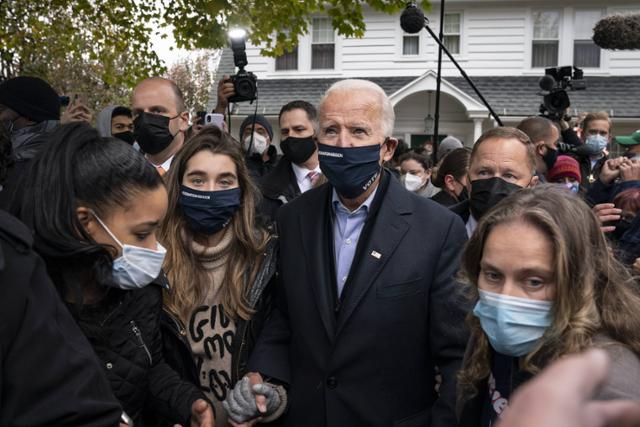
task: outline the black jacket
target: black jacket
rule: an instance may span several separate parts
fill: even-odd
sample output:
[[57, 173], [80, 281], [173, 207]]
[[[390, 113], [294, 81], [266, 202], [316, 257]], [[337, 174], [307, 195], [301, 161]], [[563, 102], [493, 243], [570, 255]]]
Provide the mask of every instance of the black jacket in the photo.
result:
[[[151, 284], [141, 289], [131, 291], [111, 290], [107, 300], [100, 303], [100, 308], [95, 310], [88, 306], [84, 306], [80, 314], [75, 316], [81, 328], [93, 346], [102, 363], [114, 393], [121, 403], [126, 413], [133, 419], [136, 426], [144, 425], [142, 414], [144, 406], [153, 408], [169, 417], [168, 422], [187, 425], [191, 414], [191, 406], [196, 399], [207, 399], [194, 385], [184, 380], [164, 361], [161, 331], [162, 299], [162, 288], [155, 284]], [[72, 311], [76, 311], [74, 306], [70, 306]]]
[[[281, 209], [278, 215], [280, 246], [279, 278], [274, 309], [253, 353], [249, 369], [288, 383], [289, 409], [283, 420], [285, 426], [370, 426], [454, 426], [455, 376], [461, 362], [468, 334], [464, 322], [466, 311], [458, 297], [453, 276], [457, 269], [459, 255], [466, 238], [465, 228], [458, 218], [434, 202], [409, 192], [385, 171], [357, 246], [354, 262], [341, 299], [336, 301], [331, 199], [333, 188], [328, 184], [310, 190]], [[435, 389], [435, 366], [443, 373], [439, 399]]]
[[449, 207], [458, 203], [459, 203], [459, 201], [445, 190], [441, 190], [430, 199], [446, 207]]
[[260, 208], [260, 212], [264, 218], [269, 223], [275, 222], [278, 209], [283, 205], [291, 201], [301, 194], [295, 174], [292, 168], [291, 163], [286, 157], [282, 157], [274, 169], [266, 175], [260, 180], [259, 184], [263, 197]]
[[601, 171], [604, 164], [608, 159], [608, 156], [604, 156], [596, 162], [593, 168], [591, 166], [591, 161], [590, 157], [586, 156], [573, 156], [579, 162], [581, 174], [582, 181], [580, 186], [588, 190], [596, 180], [598, 180]]
[[247, 166], [252, 177], [257, 183], [260, 179], [274, 169], [274, 168], [278, 162], [279, 158], [277, 151], [274, 145], [269, 145], [267, 150], [269, 158], [266, 162], [263, 160], [261, 155], [254, 154], [245, 158]]
[[89, 344], [64, 306], [47, 274], [43, 261], [31, 250], [32, 240], [31, 233], [24, 225], [4, 211], [0, 212], [0, 425], [5, 426], [117, 426], [122, 412], [120, 405], [113, 395], [99, 363]]
[[[249, 321], [239, 320], [236, 326], [236, 332], [232, 344], [232, 386], [247, 373], [247, 362], [271, 309], [271, 299], [274, 286], [277, 258], [277, 238], [272, 237], [265, 252], [263, 263], [254, 281], [248, 294], [248, 301], [256, 312]], [[196, 367], [191, 351], [184, 325], [173, 315], [164, 309], [161, 326], [164, 344], [164, 352], [167, 363], [184, 378], [199, 386], [200, 384]]]

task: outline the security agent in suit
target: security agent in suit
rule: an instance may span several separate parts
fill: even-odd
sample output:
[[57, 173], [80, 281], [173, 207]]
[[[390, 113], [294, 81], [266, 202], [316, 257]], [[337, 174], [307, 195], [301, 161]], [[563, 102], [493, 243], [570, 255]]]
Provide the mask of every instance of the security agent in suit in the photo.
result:
[[[282, 382], [288, 387], [289, 408], [282, 420], [285, 426], [454, 426], [455, 378], [463, 356], [467, 333], [463, 319], [467, 311], [453, 278], [457, 268], [459, 254], [466, 239], [464, 225], [459, 218], [434, 202], [410, 193], [380, 165], [392, 157], [397, 141], [390, 137], [394, 117], [393, 108], [380, 86], [364, 80], [344, 80], [333, 85], [327, 92], [319, 108], [319, 151], [321, 168], [330, 183], [309, 191], [280, 209], [277, 219], [281, 245], [280, 284], [276, 298], [276, 307], [252, 355], [249, 378], [254, 387], [261, 382]], [[270, 404], [263, 395], [255, 394], [259, 413], [265, 413]], [[438, 394], [435, 390], [435, 366], [440, 369], [442, 380]]]

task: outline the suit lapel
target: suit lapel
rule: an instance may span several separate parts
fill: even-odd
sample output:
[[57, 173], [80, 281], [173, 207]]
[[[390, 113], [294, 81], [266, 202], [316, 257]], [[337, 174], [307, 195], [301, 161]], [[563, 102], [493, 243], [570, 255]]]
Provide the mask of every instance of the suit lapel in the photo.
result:
[[308, 278], [314, 293], [318, 310], [330, 340], [333, 341], [335, 329], [335, 317], [332, 299], [332, 287], [334, 283], [332, 277], [333, 272], [327, 267], [334, 263], [328, 257], [331, 252], [329, 249], [333, 247], [332, 234], [326, 232], [330, 220], [329, 197], [331, 188], [328, 184], [322, 187], [322, 197], [308, 198], [307, 211], [298, 216], [299, 220], [299, 235], [301, 239], [308, 274]]
[[393, 254], [410, 227], [406, 216], [411, 214], [410, 210], [406, 208], [408, 195], [395, 180], [391, 179], [386, 193], [379, 208], [375, 221], [364, 247], [360, 254], [359, 259], [354, 259], [351, 269], [354, 274], [345, 295], [342, 307], [338, 316], [337, 333], [338, 335], [348, 319], [353, 313], [386, 264]]

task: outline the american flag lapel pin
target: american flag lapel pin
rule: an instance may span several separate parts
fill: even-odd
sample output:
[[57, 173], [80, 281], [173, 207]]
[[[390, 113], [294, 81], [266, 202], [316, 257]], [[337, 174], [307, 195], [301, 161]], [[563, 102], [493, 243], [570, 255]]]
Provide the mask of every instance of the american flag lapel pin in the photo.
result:
[[378, 252], [374, 250], [374, 251], [371, 252], [371, 256], [379, 260], [380, 259], [382, 255]]

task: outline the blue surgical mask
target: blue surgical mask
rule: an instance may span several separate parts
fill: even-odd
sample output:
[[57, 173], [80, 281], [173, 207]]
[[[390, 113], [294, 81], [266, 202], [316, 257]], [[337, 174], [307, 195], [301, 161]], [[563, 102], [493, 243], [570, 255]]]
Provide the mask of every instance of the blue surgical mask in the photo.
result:
[[320, 166], [322, 172], [335, 189], [338, 194], [348, 199], [354, 199], [366, 192], [369, 187], [373, 184], [379, 175], [381, 170], [380, 161], [380, 152], [381, 146], [377, 144], [363, 147], [339, 147], [318, 143], [319, 151], [318, 151]]
[[120, 241], [109, 229], [99, 217], [94, 213], [93, 215], [103, 228], [109, 235], [122, 249], [122, 255], [118, 258], [114, 260], [112, 272], [115, 286], [121, 289], [128, 290], [140, 289], [153, 282], [160, 274], [166, 253], [166, 249], [158, 243], [156, 251], [127, 244], [123, 245]]
[[242, 192], [241, 188], [236, 188], [227, 190], [211, 191], [203, 191], [195, 190], [185, 186], [181, 186], [180, 191], [179, 203], [188, 226], [192, 231], [198, 234], [211, 235], [216, 233], [226, 227], [230, 222], [233, 216], [239, 208], [241, 202]]
[[606, 147], [608, 143], [608, 139], [604, 136], [598, 134], [596, 135], [588, 135], [586, 141], [586, 145], [598, 150], [600, 154]]
[[515, 357], [521, 357], [531, 352], [552, 322], [551, 309], [553, 304], [549, 301], [543, 301], [507, 296], [490, 292], [479, 290], [480, 298], [473, 311], [474, 315], [479, 318], [482, 328], [494, 350], [502, 354]]
[[580, 185], [579, 182], [568, 182], [566, 183], [559, 183], [558, 186], [563, 189], [569, 190], [570, 191], [574, 194], [578, 194], [580, 189]]

